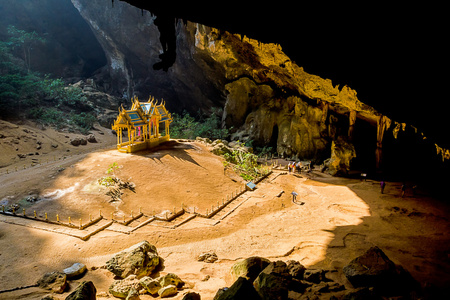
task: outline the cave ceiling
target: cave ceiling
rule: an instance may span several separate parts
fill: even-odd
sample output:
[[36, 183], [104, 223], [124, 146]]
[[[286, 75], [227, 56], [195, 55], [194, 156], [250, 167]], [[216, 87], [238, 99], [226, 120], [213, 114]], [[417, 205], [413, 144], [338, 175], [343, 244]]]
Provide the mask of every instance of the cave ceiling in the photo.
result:
[[444, 7], [417, 4], [399, 5], [378, 3], [374, 4], [361, 3], [357, 6], [339, 3], [332, 4], [297, 2], [293, 5], [283, 1], [278, 1], [267, 5], [257, 4], [235, 6], [227, 2], [215, 2], [207, 6], [189, 2], [173, 3], [138, 0], [120, 0], [157, 15], [192, 21], [234, 33], [238, 33], [266, 43], [278, 43], [289, 57], [308, 72], [326, 78], [332, 79], [334, 84], [348, 85], [357, 91], [359, 99], [382, 113], [398, 120], [422, 128], [426, 135], [433, 137], [445, 146], [450, 146], [450, 136], [448, 130], [450, 122], [447, 116], [450, 101], [446, 99], [446, 87], [449, 77], [447, 70], [450, 66], [447, 54], [450, 48], [445, 38], [448, 34], [448, 21], [443, 15]]

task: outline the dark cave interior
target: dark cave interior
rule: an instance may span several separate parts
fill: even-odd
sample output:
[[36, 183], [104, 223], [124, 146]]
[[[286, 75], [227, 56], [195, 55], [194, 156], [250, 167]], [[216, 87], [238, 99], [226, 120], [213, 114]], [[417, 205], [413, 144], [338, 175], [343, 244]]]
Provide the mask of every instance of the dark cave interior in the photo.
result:
[[[308, 72], [332, 79], [334, 84], [349, 85], [358, 92], [358, 97], [365, 103], [372, 106], [382, 113], [402, 122], [414, 125], [445, 147], [450, 147], [450, 133], [446, 130], [449, 126], [446, 110], [450, 105], [442, 99], [443, 89], [449, 75], [437, 76], [438, 72], [449, 67], [449, 60], [447, 56], [449, 46], [442, 37], [445, 32], [445, 19], [440, 6], [410, 4], [403, 6], [396, 4], [359, 5], [338, 3], [325, 5], [301, 2], [293, 10], [288, 3], [281, 1], [276, 5], [242, 6], [237, 9], [233, 6], [225, 5], [212, 9], [205, 9], [189, 2], [170, 7], [166, 4], [139, 0], [121, 0], [157, 15], [196, 22], [235, 33], [239, 33], [261, 41], [280, 44], [287, 55]], [[432, 105], [421, 103], [430, 101]]]

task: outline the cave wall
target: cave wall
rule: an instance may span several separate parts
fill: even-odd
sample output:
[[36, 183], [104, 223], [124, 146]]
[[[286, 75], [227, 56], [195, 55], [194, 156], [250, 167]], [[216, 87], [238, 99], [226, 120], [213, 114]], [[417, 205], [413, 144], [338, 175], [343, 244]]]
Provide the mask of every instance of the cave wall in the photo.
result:
[[333, 86], [331, 81], [306, 72], [288, 57], [277, 44], [262, 43], [237, 34], [233, 34], [196, 23], [174, 20], [176, 44], [176, 58], [174, 63], [167, 71], [155, 70], [154, 66], [159, 62], [163, 49], [160, 42], [160, 32], [154, 21], [158, 17], [122, 2], [115, 2], [113, 7], [106, 7], [103, 0], [71, 0], [91, 27], [106, 54], [112, 92], [127, 98], [131, 95], [137, 95], [142, 99], [151, 95], [165, 100], [169, 109], [175, 112], [187, 111], [194, 114], [199, 110], [207, 111], [212, 107], [223, 107], [223, 125], [231, 129], [232, 138], [250, 142], [255, 146], [262, 147], [272, 144], [279, 154], [287, 157], [323, 159], [330, 155], [331, 142], [340, 134], [347, 135], [347, 130], [339, 130], [337, 126], [346, 125], [349, 111], [357, 111], [360, 116], [375, 126], [378, 113], [372, 108], [360, 102], [355, 91], [348, 87]]
[[50, 74], [55, 77], [62, 77], [70, 81], [74, 82], [80, 79], [92, 76], [95, 71], [106, 64], [105, 54], [86, 22], [80, 15], [69, 0], [23, 0], [19, 1], [0, 1], [0, 39], [5, 41], [9, 38], [7, 31], [8, 25], [12, 25], [19, 29], [30, 32], [34, 31], [47, 41], [42, 44], [36, 44], [33, 48], [31, 54], [31, 70], [46, 74]]
[[[128, 98], [132, 95], [137, 95], [142, 99], [151, 95], [165, 100], [169, 109], [175, 112], [187, 111], [194, 114], [199, 110], [209, 111], [211, 107], [223, 107], [223, 125], [231, 129], [233, 139], [252, 142], [254, 146], [273, 146], [282, 156], [320, 161], [330, 156], [346, 163], [348, 157], [359, 159], [358, 164], [363, 170], [366, 157], [372, 169], [377, 166], [382, 168], [384, 132], [389, 129], [391, 120], [359, 100], [356, 91], [347, 86], [336, 86], [329, 80], [306, 72], [285, 54], [280, 45], [260, 42], [237, 34], [233, 34], [196, 23], [174, 20], [176, 47], [176, 60], [166, 71], [155, 70], [154, 66], [160, 62], [163, 51], [160, 40], [160, 31], [155, 24], [156, 16], [121, 2], [114, 2], [114, 7], [110, 7], [102, 0], [71, 0], [91, 28], [105, 52], [108, 61], [106, 71], [110, 79], [107, 85], [109, 92]], [[388, 146], [384, 148], [392, 151], [391, 142], [387, 142]], [[432, 155], [428, 146], [426, 155]], [[388, 135], [394, 135], [391, 128]], [[337, 146], [346, 144], [341, 149]], [[346, 154], [344, 148], [350, 149]], [[358, 152], [365, 154], [359, 157]], [[390, 155], [389, 161], [394, 160]]]
[[107, 67], [110, 79], [108, 92], [128, 98], [133, 95], [137, 95], [140, 99], [144, 99], [151, 95], [157, 98], [166, 100], [168, 110], [179, 112], [185, 110], [195, 114], [199, 109], [206, 110], [213, 106], [223, 106], [225, 98], [223, 93], [225, 84], [221, 67], [203, 53], [195, 51], [194, 29], [191, 23], [186, 24], [179, 20], [173, 20], [176, 36], [176, 60], [173, 66], [166, 71], [154, 69], [154, 65], [161, 61], [160, 56], [163, 52], [160, 40], [160, 33], [155, 23], [156, 16], [147, 11], [143, 11], [123, 2], [115, 2], [113, 7], [101, 0], [72, 0], [72, 2], [86, 20], [105, 51], [108, 62]]

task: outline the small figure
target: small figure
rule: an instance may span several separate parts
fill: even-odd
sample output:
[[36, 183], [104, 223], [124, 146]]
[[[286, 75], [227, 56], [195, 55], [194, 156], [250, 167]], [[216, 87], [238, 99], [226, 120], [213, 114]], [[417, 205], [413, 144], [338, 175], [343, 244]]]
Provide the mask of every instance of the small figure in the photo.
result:
[[293, 201], [295, 204], [296, 198], [298, 196], [298, 192], [297, 194], [294, 190], [291, 194], [293, 195]]
[[290, 175], [291, 172], [291, 163], [289, 163], [288, 166], [288, 171]]
[[403, 198], [405, 194], [406, 190], [406, 183], [403, 183], [401, 187], [401, 197]]
[[385, 193], [384, 192], [384, 190], [386, 185], [385, 181], [381, 181], [380, 183], [381, 189], [381, 194]]

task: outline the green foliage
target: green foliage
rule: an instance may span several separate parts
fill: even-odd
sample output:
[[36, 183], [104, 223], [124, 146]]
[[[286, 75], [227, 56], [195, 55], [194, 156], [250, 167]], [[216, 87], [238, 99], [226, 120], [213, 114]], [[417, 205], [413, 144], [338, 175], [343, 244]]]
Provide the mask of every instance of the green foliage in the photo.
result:
[[31, 66], [31, 53], [34, 46], [39, 43], [44, 43], [45, 39], [39, 36], [35, 31], [29, 32], [22, 30], [16, 28], [15, 26], [9, 25], [7, 29], [10, 36], [10, 38], [5, 45], [9, 46], [13, 50], [19, 48], [21, 51], [23, 60], [29, 73]]
[[114, 186], [116, 182], [111, 176], [106, 176], [108, 177], [103, 177], [97, 180], [98, 184], [107, 187]]
[[[27, 32], [8, 25], [9, 40], [0, 42], [0, 107], [0, 117], [25, 117], [33, 119], [39, 123], [60, 129], [67, 127], [71, 130], [77, 130], [85, 134], [93, 128], [96, 118], [93, 108], [80, 89], [66, 85], [61, 78], [53, 79], [48, 74], [44, 77], [30, 70], [32, 49], [37, 44], [46, 41], [35, 32]], [[14, 54], [19, 54], [18, 58]]]
[[107, 170], [107, 174], [111, 174], [111, 173], [115, 174], [114, 173], [118, 168], [119, 170], [119, 167], [117, 163], [115, 162], [112, 164], [111, 164]]
[[224, 139], [229, 135], [229, 131], [225, 128], [221, 128], [221, 121], [218, 115], [221, 115], [221, 110], [213, 108], [211, 114], [207, 115], [203, 113], [199, 112], [196, 119], [189, 114], [185, 111], [180, 115], [173, 113], [173, 121], [170, 128], [171, 137], [175, 138], [194, 139], [199, 136], [208, 138], [213, 139]]
[[116, 177], [115, 172], [117, 170], [120, 168], [118, 164], [115, 162], [108, 167], [108, 168], [106, 172], [108, 175], [112, 173], [112, 177], [111, 175], [109, 176], [102, 177], [97, 180], [98, 184], [107, 187], [114, 186], [117, 182], [118, 184], [119, 179]]
[[224, 166], [226, 167], [230, 166], [244, 179], [248, 181], [253, 180], [258, 177], [266, 174], [269, 172], [269, 168], [265, 166], [260, 165], [256, 162], [258, 157], [255, 154], [249, 153], [239, 149], [235, 149], [231, 154], [226, 153], [223, 157], [225, 158]]
[[265, 146], [263, 147], [257, 147], [255, 148], [255, 152], [259, 154], [257, 155], [260, 157], [264, 157], [266, 155], [270, 155], [272, 154], [274, 150], [273, 147]]

